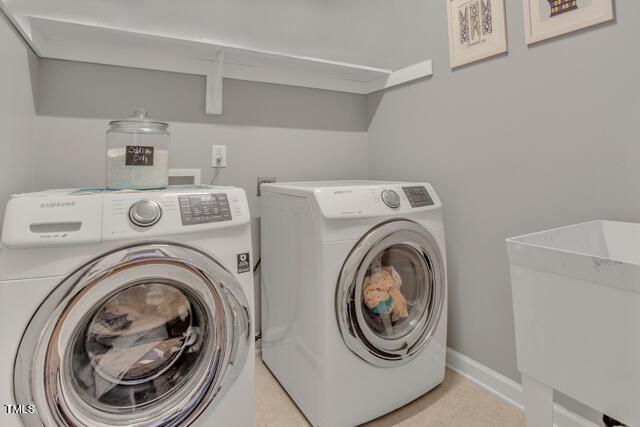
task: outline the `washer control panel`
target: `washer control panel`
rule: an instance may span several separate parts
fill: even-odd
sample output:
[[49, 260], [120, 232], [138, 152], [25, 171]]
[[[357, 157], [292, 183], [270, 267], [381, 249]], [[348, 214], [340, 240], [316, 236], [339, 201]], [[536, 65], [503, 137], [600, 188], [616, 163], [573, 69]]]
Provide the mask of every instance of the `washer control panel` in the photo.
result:
[[410, 204], [413, 208], [430, 206], [434, 206], [434, 202], [426, 188], [423, 186], [412, 186], [408, 187], [401, 187], [406, 196]]
[[232, 220], [232, 217], [227, 194], [223, 193], [192, 194], [179, 196], [180, 213], [183, 226], [210, 223]]
[[400, 197], [396, 191], [392, 190], [384, 190], [381, 194], [382, 201], [389, 207], [395, 209], [399, 208], [400, 206]]

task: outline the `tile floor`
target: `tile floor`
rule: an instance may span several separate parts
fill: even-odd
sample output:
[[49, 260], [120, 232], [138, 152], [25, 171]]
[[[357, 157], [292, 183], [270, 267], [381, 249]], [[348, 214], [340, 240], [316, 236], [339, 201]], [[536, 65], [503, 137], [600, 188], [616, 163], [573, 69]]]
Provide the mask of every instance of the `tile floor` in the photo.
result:
[[[448, 369], [443, 384], [431, 392], [395, 411], [387, 415], [365, 424], [366, 427], [389, 427], [393, 426], [412, 427], [517, 427], [525, 425], [523, 411], [501, 400], [466, 378]], [[257, 358], [256, 365], [257, 398], [256, 403], [256, 423], [258, 427], [304, 427], [311, 426], [259, 358]]]

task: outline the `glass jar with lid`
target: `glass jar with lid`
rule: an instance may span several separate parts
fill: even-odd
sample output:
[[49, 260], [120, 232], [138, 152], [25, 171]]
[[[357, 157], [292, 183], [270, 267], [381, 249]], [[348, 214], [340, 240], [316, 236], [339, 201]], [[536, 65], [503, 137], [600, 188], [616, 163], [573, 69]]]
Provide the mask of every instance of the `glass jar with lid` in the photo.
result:
[[129, 118], [110, 122], [106, 135], [107, 146], [106, 173], [107, 180], [106, 184], [107, 188], [116, 190], [127, 189], [152, 189], [163, 188], [168, 185], [168, 168], [170, 135], [167, 129], [169, 124], [151, 119], [144, 108], [137, 108]]

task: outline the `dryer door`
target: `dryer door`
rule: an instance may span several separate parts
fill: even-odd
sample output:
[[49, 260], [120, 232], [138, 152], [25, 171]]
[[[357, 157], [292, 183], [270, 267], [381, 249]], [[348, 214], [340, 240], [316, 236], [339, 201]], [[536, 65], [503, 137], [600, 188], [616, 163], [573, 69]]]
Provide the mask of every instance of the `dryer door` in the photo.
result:
[[362, 238], [349, 255], [341, 271], [336, 294], [336, 306], [339, 326], [345, 343], [353, 353], [370, 363], [384, 368], [406, 363], [417, 356], [432, 336], [438, 324], [443, 308], [446, 288], [443, 258], [436, 241], [431, 233], [415, 222], [404, 220], [396, 220], [379, 225]]
[[22, 415], [26, 426], [165, 426], [190, 425], [208, 405], [214, 404], [236, 377], [245, 364], [252, 335], [248, 304], [240, 286], [231, 273], [213, 258], [195, 249], [174, 243], [150, 243], [130, 246], [106, 254], [86, 264], [60, 283], [38, 309], [28, 326], [19, 348], [14, 373], [14, 389], [17, 402], [35, 405], [36, 413]]

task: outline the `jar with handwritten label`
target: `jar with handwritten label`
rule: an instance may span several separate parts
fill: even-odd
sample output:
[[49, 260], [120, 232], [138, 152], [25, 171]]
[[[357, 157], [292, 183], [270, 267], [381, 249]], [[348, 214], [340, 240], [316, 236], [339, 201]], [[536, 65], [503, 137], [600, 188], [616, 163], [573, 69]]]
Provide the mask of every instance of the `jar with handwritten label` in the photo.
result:
[[107, 144], [106, 175], [106, 185], [108, 189], [120, 190], [125, 189], [154, 189], [163, 188], [168, 185], [168, 166], [170, 135], [167, 130], [168, 124], [151, 119], [144, 108], [137, 108], [129, 118], [110, 122], [106, 135]]

